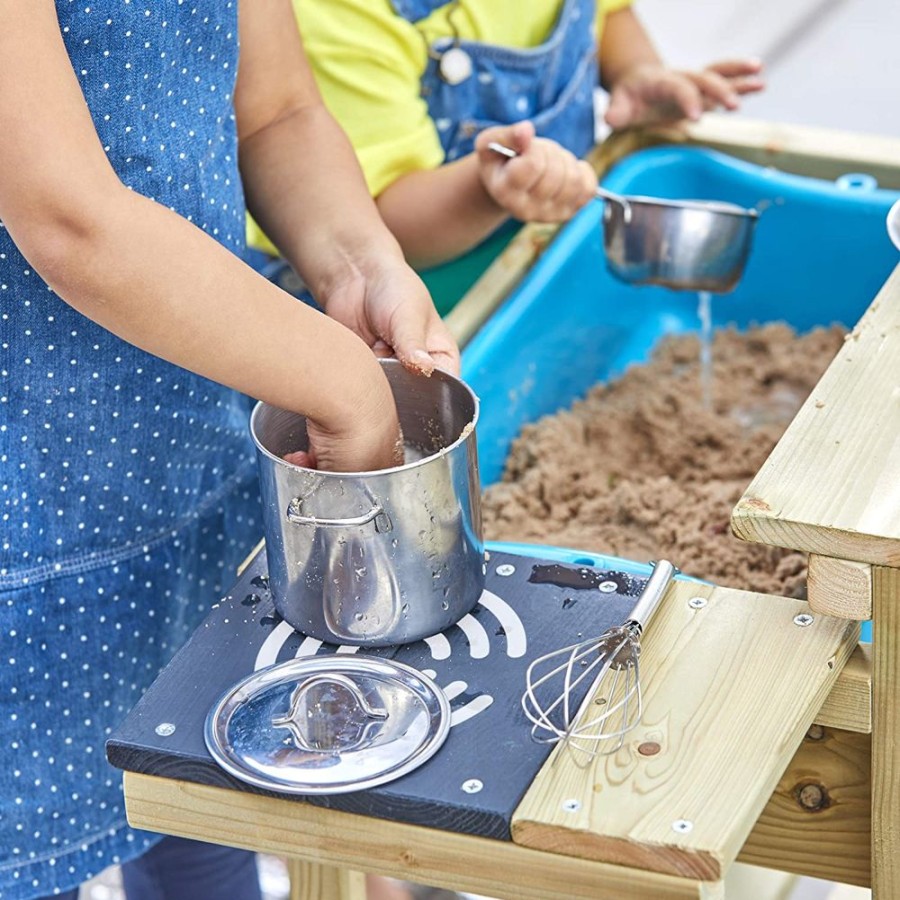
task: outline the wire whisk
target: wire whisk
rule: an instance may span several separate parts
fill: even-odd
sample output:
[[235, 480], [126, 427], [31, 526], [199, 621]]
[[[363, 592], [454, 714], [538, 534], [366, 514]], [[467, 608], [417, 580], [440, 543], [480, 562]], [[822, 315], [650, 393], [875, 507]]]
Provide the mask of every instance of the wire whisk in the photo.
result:
[[[592, 757], [616, 752], [623, 746], [625, 737], [640, 721], [643, 711], [639, 667], [642, 633], [662, 599], [677, 569], [669, 562], [662, 560], [657, 563], [628, 619], [623, 625], [610, 628], [600, 635], [538, 657], [529, 666], [526, 675], [526, 688], [521, 701], [524, 712], [532, 723], [531, 736], [539, 742], [552, 743], [563, 741]], [[591, 682], [585, 697], [576, 709], [573, 701], [577, 689], [590, 677]]]

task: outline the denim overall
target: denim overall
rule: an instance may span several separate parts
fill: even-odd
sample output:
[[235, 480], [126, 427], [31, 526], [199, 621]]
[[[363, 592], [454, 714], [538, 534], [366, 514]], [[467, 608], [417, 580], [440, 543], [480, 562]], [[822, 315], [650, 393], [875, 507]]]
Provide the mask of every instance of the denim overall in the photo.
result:
[[[137, 855], [160, 838], [127, 828], [119, 773], [105, 762], [104, 741], [222, 593], [262, 530], [246, 397], [136, 349], [87, 319], [59, 299], [22, 256], [0, 223], [0, 712], [0, 899], [24, 900], [65, 891], [106, 867]], [[55, 0], [62, 36], [105, 152], [123, 183], [184, 216], [236, 254], [243, 250], [245, 211], [237, 169], [237, 144], [232, 99], [237, 62], [237, 4], [232, 0], [80, 0]]]
[[[522, 49], [502, 47], [469, 40], [457, 41], [472, 61], [472, 74], [459, 84], [449, 84], [440, 73], [440, 56], [455, 44], [452, 37], [442, 37], [431, 45], [428, 63], [421, 81], [421, 90], [436, 128], [448, 162], [473, 152], [475, 136], [487, 126], [510, 124], [525, 119], [532, 120], [539, 136], [553, 139], [580, 157], [586, 154], [594, 142], [593, 90], [598, 83], [598, 65], [594, 36], [595, 0], [563, 0], [558, 20], [546, 41], [538, 47]], [[391, 0], [395, 12], [414, 25], [447, 4], [447, 0]]]
[[[546, 41], [538, 47], [523, 49], [506, 48], [460, 39], [459, 43], [472, 62], [472, 75], [457, 85], [449, 84], [441, 75], [440, 58], [454, 43], [453, 37], [442, 37], [431, 43], [428, 63], [421, 80], [421, 88], [448, 162], [472, 152], [477, 133], [487, 126], [508, 124], [530, 118], [539, 135], [556, 140], [581, 157], [593, 146], [594, 128], [593, 92], [598, 80], [596, 44], [594, 38], [595, 0], [564, 0], [556, 23]], [[447, 313], [520, 229], [519, 223], [508, 222], [466, 255], [420, 273], [441, 314]], [[447, 0], [391, 0], [396, 13], [414, 25], [447, 4]]]

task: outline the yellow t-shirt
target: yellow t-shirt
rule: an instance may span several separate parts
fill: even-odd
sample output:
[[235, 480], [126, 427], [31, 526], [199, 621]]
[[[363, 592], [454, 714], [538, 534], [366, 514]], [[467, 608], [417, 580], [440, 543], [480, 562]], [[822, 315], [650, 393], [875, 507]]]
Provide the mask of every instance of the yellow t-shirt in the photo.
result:
[[[547, 39], [557, 19], [564, 0], [463, 0], [458, 6], [450, 2], [414, 25], [395, 13], [389, 0], [292, 0], [306, 51], [325, 103], [347, 133], [357, 153], [371, 193], [376, 196], [399, 177], [411, 171], [438, 168], [444, 161], [444, 154], [436, 128], [429, 115], [426, 101], [420, 95], [420, 81], [427, 64], [427, 47], [437, 39], [454, 35], [454, 24], [461, 39], [517, 48], [537, 47]], [[597, 38], [605, 15], [630, 4], [630, 0], [598, 0]], [[274, 248], [251, 219], [247, 238], [251, 245], [274, 253]], [[447, 19], [454, 8], [452, 25]]]

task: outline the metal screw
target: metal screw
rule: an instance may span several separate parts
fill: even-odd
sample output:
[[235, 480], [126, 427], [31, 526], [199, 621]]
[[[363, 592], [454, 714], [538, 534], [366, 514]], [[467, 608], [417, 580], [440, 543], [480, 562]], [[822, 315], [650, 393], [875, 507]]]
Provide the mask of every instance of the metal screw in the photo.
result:
[[618, 585], [613, 581], [603, 581], [598, 586], [600, 591], [605, 593], [609, 593], [614, 592], [618, 589]]
[[581, 809], [582, 803], [576, 799], [572, 798], [564, 801], [561, 805], [563, 810], [569, 812], [576, 812]]
[[155, 727], [155, 731], [157, 735], [166, 737], [171, 735], [176, 731], [176, 726], [171, 723], [164, 722]]
[[691, 598], [688, 602], [689, 607], [696, 609], [700, 609], [704, 608], [707, 604], [706, 598], [700, 596], [696, 596]]
[[810, 625], [814, 622], [814, 616], [806, 613], [802, 613], [795, 616], [793, 620], [794, 624], [800, 627], [806, 627]]
[[483, 788], [483, 782], [478, 779], [473, 778], [466, 781], [462, 784], [462, 790], [467, 793], [472, 794], [480, 792]]
[[508, 576], [512, 575], [515, 571], [515, 566], [508, 564], [502, 564], [496, 567], [496, 573], [501, 576]]
[[683, 819], [679, 819], [672, 823], [672, 827], [673, 831], [683, 834], [690, 833], [693, 829], [694, 826], [692, 821]]

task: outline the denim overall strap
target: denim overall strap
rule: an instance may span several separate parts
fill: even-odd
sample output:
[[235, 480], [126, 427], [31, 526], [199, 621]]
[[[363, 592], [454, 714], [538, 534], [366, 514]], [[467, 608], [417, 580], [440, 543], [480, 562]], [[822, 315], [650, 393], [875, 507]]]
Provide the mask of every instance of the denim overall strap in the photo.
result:
[[[422, 90], [448, 162], [472, 152], [476, 134], [488, 126], [509, 124], [525, 119], [532, 120], [539, 135], [553, 139], [582, 157], [594, 143], [593, 90], [599, 79], [594, 34], [595, 0], [564, 0], [558, 19], [546, 41], [538, 47], [519, 49], [466, 40], [457, 42], [472, 60], [472, 75], [458, 84], [450, 85], [440, 75], [440, 55], [453, 45], [453, 38], [445, 37], [435, 41], [421, 82]], [[396, 14], [414, 23], [446, 3], [429, 0], [391, 0]]]

